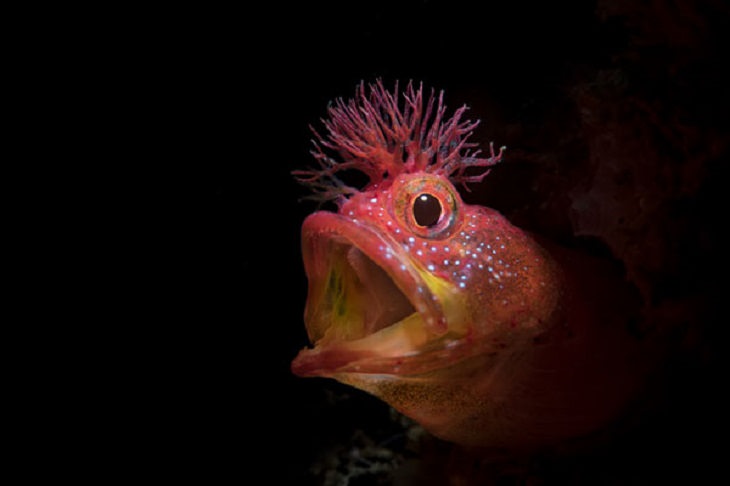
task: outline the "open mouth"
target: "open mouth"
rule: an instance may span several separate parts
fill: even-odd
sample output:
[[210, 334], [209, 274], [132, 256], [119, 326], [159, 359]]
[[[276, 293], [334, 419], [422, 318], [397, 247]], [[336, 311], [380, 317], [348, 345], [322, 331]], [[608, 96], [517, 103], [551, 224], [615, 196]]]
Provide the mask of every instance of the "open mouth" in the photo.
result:
[[293, 373], [304, 376], [327, 375], [347, 371], [366, 372], [369, 363], [405, 358], [417, 355], [431, 342], [446, 333], [448, 328], [440, 300], [431, 277], [411, 262], [407, 252], [398, 245], [391, 243], [374, 230], [334, 213], [320, 212], [312, 215], [304, 222], [302, 233], [303, 257], [309, 284], [305, 315], [306, 328], [314, 348], [302, 350], [292, 364]]
[[387, 273], [358, 248], [342, 238], [332, 238], [319, 248], [324, 251], [323, 260], [325, 271], [322, 280], [314, 283], [317, 292], [321, 294], [318, 298], [311, 300], [312, 304], [308, 309], [306, 322], [312, 322], [309, 327], [311, 334], [310, 338], [317, 343], [323, 343], [338, 341], [350, 341], [363, 338], [400, 321], [416, 313], [416, 309]]

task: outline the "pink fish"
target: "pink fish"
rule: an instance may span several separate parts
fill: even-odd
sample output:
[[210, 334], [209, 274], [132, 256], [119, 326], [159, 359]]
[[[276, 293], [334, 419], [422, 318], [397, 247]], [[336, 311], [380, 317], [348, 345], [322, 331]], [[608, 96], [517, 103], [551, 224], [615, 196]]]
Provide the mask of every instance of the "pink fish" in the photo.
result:
[[[290, 365], [295, 375], [329, 377], [374, 394], [443, 440], [470, 446], [532, 448], [591, 434], [619, 416], [642, 388], [656, 352], [632, 333], [630, 324], [638, 319], [639, 299], [616, 269], [604, 262], [545, 243], [514, 226], [495, 209], [465, 204], [455, 186], [480, 182], [503, 157], [503, 148], [484, 157], [469, 139], [478, 122], [463, 120], [465, 105], [447, 117], [442, 94], [426, 96], [410, 82], [401, 94], [397, 84], [391, 93], [380, 81], [370, 85], [360, 84], [352, 101], [339, 100], [329, 108], [323, 136], [314, 131], [316, 168], [295, 172], [299, 180], [314, 190], [316, 199], [335, 201], [337, 212], [318, 211], [307, 217], [302, 226], [302, 253], [309, 286], [304, 319], [311, 346], [302, 350]], [[353, 187], [342, 174], [355, 171], [365, 174], [368, 183], [362, 188]]]

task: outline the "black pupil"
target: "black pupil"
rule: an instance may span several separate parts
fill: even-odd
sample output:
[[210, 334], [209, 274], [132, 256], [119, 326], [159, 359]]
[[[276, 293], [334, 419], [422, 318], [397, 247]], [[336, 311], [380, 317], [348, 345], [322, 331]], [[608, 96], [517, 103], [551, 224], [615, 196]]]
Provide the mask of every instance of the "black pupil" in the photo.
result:
[[413, 213], [416, 223], [421, 226], [428, 227], [434, 226], [439, 220], [441, 216], [442, 210], [439, 200], [431, 194], [423, 193], [416, 198], [413, 205]]

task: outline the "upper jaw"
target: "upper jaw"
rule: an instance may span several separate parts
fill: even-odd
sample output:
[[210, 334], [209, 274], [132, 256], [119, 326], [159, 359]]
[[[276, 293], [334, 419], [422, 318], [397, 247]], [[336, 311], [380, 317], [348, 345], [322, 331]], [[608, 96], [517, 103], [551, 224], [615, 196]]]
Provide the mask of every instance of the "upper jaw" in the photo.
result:
[[344, 372], [376, 373], [392, 369], [395, 363], [402, 364], [405, 360], [418, 358], [422, 351], [450, 331], [442, 300], [446, 297], [443, 284], [436, 285], [402, 247], [380, 232], [364, 224], [331, 212], [317, 212], [307, 217], [302, 228], [302, 251], [309, 287], [305, 313], [305, 324], [314, 348], [303, 349], [292, 363], [293, 373], [303, 376], [329, 376]]

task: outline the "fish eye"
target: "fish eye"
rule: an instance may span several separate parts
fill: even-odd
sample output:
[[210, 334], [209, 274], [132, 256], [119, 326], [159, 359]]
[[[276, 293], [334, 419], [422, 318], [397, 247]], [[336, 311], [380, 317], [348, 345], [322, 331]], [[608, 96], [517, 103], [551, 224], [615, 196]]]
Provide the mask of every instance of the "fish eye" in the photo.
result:
[[432, 227], [438, 223], [441, 217], [443, 210], [441, 203], [436, 197], [428, 193], [422, 193], [413, 200], [413, 216], [417, 225], [424, 227]]
[[413, 174], [406, 174], [397, 179], [392, 186], [394, 196], [389, 210], [404, 227], [415, 235], [429, 239], [442, 239], [450, 236], [461, 220], [459, 206], [461, 201], [455, 189], [448, 180], [441, 176], [420, 172]]

